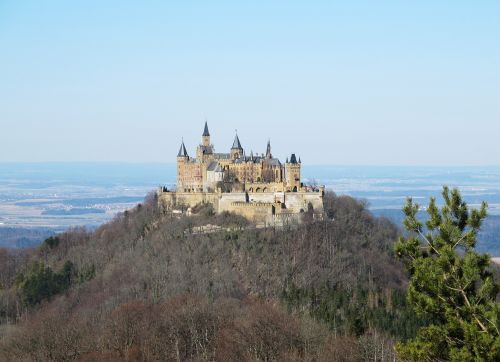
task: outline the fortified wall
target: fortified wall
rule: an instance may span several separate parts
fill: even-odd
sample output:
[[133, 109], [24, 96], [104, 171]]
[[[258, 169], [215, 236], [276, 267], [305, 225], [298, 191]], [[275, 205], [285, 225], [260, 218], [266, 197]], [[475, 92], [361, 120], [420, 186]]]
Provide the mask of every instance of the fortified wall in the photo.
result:
[[231, 192], [227, 193], [219, 192], [202, 192], [192, 193], [169, 191], [162, 188], [158, 191], [159, 201], [159, 205], [164, 212], [174, 211], [175, 209], [184, 211], [197, 205], [207, 203], [212, 205], [216, 213], [229, 212], [233, 212], [243, 216], [255, 223], [264, 223], [268, 225], [279, 224], [292, 220], [299, 221], [301, 216], [306, 213], [312, 213], [313, 217], [319, 219], [323, 218], [323, 206], [324, 188], [315, 192], [306, 192], [302, 191], [294, 192]]

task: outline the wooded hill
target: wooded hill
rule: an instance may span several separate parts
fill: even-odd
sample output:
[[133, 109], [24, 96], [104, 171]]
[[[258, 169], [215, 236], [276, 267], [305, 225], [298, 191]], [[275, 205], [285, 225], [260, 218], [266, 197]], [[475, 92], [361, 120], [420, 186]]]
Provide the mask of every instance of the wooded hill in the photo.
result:
[[[0, 250], [0, 360], [151, 361], [213, 361], [244, 360], [253, 361], [323, 361], [394, 360], [394, 341], [412, 337], [421, 323], [405, 304], [406, 273], [391, 251], [399, 231], [388, 219], [373, 217], [362, 203], [349, 197], [338, 197], [329, 192], [325, 198], [326, 219], [322, 221], [307, 220], [304, 224], [281, 228], [256, 229], [245, 219], [232, 214], [214, 215], [210, 206], [200, 205], [193, 216], [179, 218], [158, 213], [154, 194], [149, 195], [143, 203], [93, 231], [76, 228], [48, 239], [39, 248], [21, 251]], [[207, 224], [223, 226], [223, 231], [211, 233], [195, 233], [196, 227]]]

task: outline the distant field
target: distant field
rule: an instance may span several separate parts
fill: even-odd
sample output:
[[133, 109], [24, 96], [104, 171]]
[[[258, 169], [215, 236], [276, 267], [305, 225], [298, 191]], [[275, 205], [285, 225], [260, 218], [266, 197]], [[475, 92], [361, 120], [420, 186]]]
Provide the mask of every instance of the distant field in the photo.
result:
[[98, 214], [104, 214], [105, 210], [104, 209], [94, 208], [71, 208], [67, 209], [51, 209], [42, 211], [41, 215], [49, 215], [62, 216], [77, 215]]
[[148, 192], [156, 189], [159, 184], [167, 184], [172, 178], [171, 172], [175, 172], [171, 165], [161, 164], [92, 163], [62, 163], [0, 164], [0, 226], [19, 228], [64, 228], [75, 226], [95, 227], [110, 219], [115, 215], [140, 203]]

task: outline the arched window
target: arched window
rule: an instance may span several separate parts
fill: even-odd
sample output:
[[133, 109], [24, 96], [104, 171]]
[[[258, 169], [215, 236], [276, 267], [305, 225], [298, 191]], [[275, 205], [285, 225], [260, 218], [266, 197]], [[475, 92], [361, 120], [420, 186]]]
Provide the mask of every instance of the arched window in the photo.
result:
[[298, 190], [296, 185], [293, 189], [293, 192], [297, 192]]

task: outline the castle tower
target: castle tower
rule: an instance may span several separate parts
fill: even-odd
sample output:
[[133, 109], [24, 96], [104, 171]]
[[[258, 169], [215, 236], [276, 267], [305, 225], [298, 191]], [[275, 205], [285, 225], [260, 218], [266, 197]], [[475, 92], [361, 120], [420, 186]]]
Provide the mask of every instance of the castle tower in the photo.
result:
[[210, 145], [210, 133], [209, 133], [207, 121], [205, 122], [204, 131], [202, 135], [202, 145], [206, 147], [209, 147]]
[[199, 162], [205, 163], [209, 161], [214, 151], [214, 148], [210, 141], [210, 135], [207, 122], [205, 122], [204, 130], [202, 135], [202, 139], [201, 143], [197, 149], [196, 153], [196, 157]]
[[286, 168], [286, 174], [287, 190], [294, 192], [300, 191], [301, 187], [301, 163], [297, 161], [296, 155], [292, 154], [289, 163], [287, 159]]
[[186, 165], [189, 160], [189, 157], [185, 146], [183, 141], [182, 141], [177, 157], [177, 190], [181, 192], [184, 188], [184, 176], [186, 172]]
[[243, 152], [244, 152], [239, 139], [238, 134], [236, 134], [233, 143], [230, 154], [231, 154], [231, 159], [235, 160], [243, 156]]

